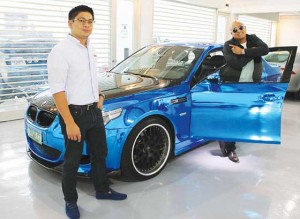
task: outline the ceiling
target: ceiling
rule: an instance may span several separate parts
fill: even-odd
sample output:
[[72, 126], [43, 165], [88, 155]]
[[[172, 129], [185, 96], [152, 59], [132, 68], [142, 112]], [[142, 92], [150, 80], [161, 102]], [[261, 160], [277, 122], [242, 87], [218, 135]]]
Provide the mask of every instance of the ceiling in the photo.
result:
[[208, 7], [217, 8], [221, 11], [236, 14], [260, 13], [275, 13], [285, 15], [300, 15], [300, 1], [298, 0], [242, 0], [178, 0], [181, 1], [188, 2], [194, 4]]
[[257, 0], [250, 0], [252, 1], [246, 0], [225, 0], [226, 3], [229, 4], [229, 9], [231, 13], [276, 13], [283, 14], [300, 15], [300, 1], [298, 0], [263, 0], [265, 1]]

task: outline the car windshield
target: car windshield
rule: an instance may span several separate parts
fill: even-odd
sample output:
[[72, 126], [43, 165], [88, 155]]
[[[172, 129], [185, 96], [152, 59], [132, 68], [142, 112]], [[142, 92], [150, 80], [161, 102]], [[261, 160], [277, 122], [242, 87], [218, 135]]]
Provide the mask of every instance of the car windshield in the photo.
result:
[[140, 75], [143, 77], [150, 77], [162, 79], [179, 79], [183, 80], [187, 76], [194, 65], [204, 50], [196, 48], [183, 46], [167, 46], [158, 45], [146, 47], [137, 52], [122, 62], [110, 71], [115, 73], [126, 74], [131, 74]]

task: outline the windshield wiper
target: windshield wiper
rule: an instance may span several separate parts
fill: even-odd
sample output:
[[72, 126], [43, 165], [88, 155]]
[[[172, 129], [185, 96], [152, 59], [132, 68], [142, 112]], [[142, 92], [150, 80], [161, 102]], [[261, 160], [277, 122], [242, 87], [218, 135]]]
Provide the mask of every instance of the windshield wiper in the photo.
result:
[[140, 74], [128, 71], [125, 71], [122, 73], [135, 75], [139, 76], [153, 79], [156, 81], [158, 80], [158, 78], [154, 76], [147, 75], [143, 74]]

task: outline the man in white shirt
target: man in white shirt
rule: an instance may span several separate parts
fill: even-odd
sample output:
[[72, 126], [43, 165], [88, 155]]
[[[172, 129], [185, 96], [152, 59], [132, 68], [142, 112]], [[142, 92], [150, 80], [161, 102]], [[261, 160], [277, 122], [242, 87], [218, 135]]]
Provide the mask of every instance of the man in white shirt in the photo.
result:
[[84, 5], [80, 5], [70, 10], [68, 24], [71, 32], [64, 40], [54, 47], [48, 57], [48, 77], [50, 89], [59, 112], [59, 118], [62, 131], [65, 141], [65, 155], [63, 167], [62, 188], [66, 203], [65, 208], [67, 216], [72, 219], [80, 218], [80, 214], [77, 204], [78, 194], [76, 188], [76, 180], [77, 172], [81, 159], [84, 142], [85, 140], [90, 152], [91, 174], [96, 192], [96, 199], [102, 199], [123, 200], [127, 198], [126, 194], [119, 193], [111, 189], [106, 174], [106, 167], [105, 160], [107, 152], [105, 129], [102, 116], [102, 108], [105, 95], [99, 92], [96, 69], [96, 55], [88, 37], [92, 34], [94, 19], [94, 13], [92, 8]]
[[[225, 42], [223, 50], [225, 59], [228, 65], [219, 73], [223, 82], [260, 82], [263, 69], [262, 59], [261, 56], [268, 54], [269, 50], [267, 44], [255, 35], [250, 35], [246, 33], [246, 27], [243, 23], [238, 21], [234, 21], [230, 28], [232, 38], [226, 42]], [[224, 156], [228, 156], [229, 159], [234, 162], [239, 162], [239, 159], [236, 153], [236, 149], [235, 142], [229, 142], [219, 141], [220, 147], [222, 152]]]

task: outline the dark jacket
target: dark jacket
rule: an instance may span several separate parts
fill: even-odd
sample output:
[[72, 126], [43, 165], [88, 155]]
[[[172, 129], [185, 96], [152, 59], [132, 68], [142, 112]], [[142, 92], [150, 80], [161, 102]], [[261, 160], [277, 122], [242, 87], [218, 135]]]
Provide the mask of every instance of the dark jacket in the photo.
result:
[[262, 60], [261, 56], [268, 54], [269, 50], [267, 44], [265, 43], [259, 38], [255, 35], [250, 35], [246, 34], [247, 43], [247, 47], [244, 55], [237, 55], [233, 53], [229, 44], [237, 45], [241, 48], [244, 48], [238, 41], [233, 38], [225, 42], [223, 50], [224, 55], [227, 65], [220, 73], [220, 75], [223, 81], [227, 81], [238, 82], [239, 80], [242, 69], [249, 61], [254, 60], [254, 64], [253, 81], [256, 82], [260, 81], [263, 69]]

